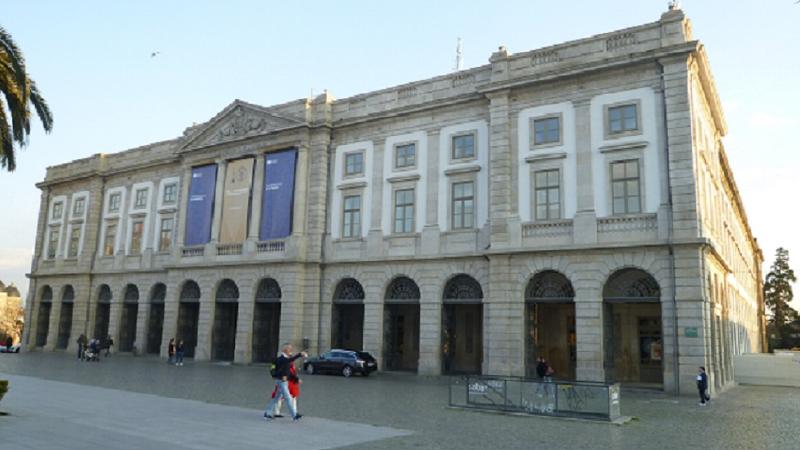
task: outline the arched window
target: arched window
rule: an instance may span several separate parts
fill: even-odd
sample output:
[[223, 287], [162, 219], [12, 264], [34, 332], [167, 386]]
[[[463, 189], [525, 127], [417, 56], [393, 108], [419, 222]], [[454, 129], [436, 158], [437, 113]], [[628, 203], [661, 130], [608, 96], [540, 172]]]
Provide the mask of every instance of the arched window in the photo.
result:
[[345, 301], [358, 302], [362, 301], [365, 297], [364, 291], [362, 285], [356, 280], [352, 278], [345, 278], [339, 282], [334, 294], [334, 301]]
[[281, 289], [277, 281], [271, 278], [264, 278], [259, 283], [256, 293], [256, 302], [264, 303], [273, 302], [280, 302], [282, 295]]
[[111, 290], [109, 286], [104, 284], [105, 285], [101, 285], [100, 290], [98, 296], [98, 302], [101, 303], [110, 303], [112, 299], [112, 294]]
[[166, 285], [163, 283], [158, 283], [153, 286], [151, 290], [150, 301], [152, 303], [164, 303], [166, 295]]
[[44, 303], [48, 303], [52, 302], [53, 295], [52, 288], [49, 286], [45, 286], [42, 291], [41, 302]]
[[526, 301], [572, 301], [575, 295], [572, 285], [567, 277], [556, 271], [548, 270], [537, 273], [529, 282], [526, 289], [525, 295]]
[[616, 271], [608, 278], [603, 290], [603, 296], [604, 300], [619, 301], [631, 300], [640, 302], [645, 301], [653, 301], [658, 302], [660, 299], [660, 289], [658, 284], [654, 278], [646, 272], [639, 269], [629, 268]]
[[480, 283], [470, 276], [465, 274], [459, 274], [449, 280], [445, 287], [443, 296], [444, 300], [483, 300], [483, 293]]
[[239, 291], [237, 286], [234, 281], [229, 279], [225, 279], [220, 282], [217, 288], [215, 300], [218, 302], [237, 302], [239, 297]]
[[388, 301], [396, 300], [397, 301], [418, 301], [421, 297], [419, 288], [413, 279], [403, 276], [399, 276], [392, 281], [387, 288], [385, 298]]
[[73, 303], [74, 299], [75, 296], [73, 287], [71, 285], [67, 285], [64, 289], [64, 291], [62, 295], [62, 302], [65, 303]]
[[139, 298], [139, 294], [138, 287], [133, 284], [128, 284], [126, 287], [124, 297], [124, 302], [129, 303], [134, 303], [138, 302]]
[[183, 284], [180, 295], [180, 302], [198, 302], [200, 298], [201, 294], [200, 289], [197, 283], [192, 280], [188, 280]]

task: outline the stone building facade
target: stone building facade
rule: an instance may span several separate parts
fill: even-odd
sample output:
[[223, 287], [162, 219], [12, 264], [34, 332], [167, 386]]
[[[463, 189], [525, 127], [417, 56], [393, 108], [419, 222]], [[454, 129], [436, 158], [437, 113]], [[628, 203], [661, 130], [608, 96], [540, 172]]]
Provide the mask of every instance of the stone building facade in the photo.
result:
[[[764, 349], [764, 304], [761, 295], [761, 252], [751, 232], [722, 144], [726, 126], [705, 52], [681, 10], [672, 9], [651, 23], [515, 55], [501, 46], [484, 66], [337, 100], [329, 94], [268, 107], [235, 101], [206, 123], [190, 127], [180, 137], [113, 154], [101, 154], [49, 168], [43, 183], [25, 337], [28, 349], [74, 349], [77, 335], [112, 336], [120, 349], [165, 355], [169, 338], [183, 339], [196, 360], [267, 361], [284, 340], [318, 353], [332, 347], [362, 348], [374, 354], [383, 368], [428, 374], [471, 373], [531, 376], [538, 356], [548, 359], [560, 377], [583, 380], [614, 380], [691, 393], [697, 366], [707, 366], [715, 390], [732, 381], [732, 355]], [[291, 207], [273, 208], [272, 157], [288, 150], [294, 154]], [[194, 242], [199, 222], [190, 203], [205, 196], [210, 216], [204, 240]], [[264, 239], [264, 221], [291, 224], [285, 237]], [[200, 167], [216, 176], [210, 191], [196, 195]], [[243, 173], [248, 186], [227, 190]], [[240, 235], [231, 242], [228, 230], [232, 225]]]

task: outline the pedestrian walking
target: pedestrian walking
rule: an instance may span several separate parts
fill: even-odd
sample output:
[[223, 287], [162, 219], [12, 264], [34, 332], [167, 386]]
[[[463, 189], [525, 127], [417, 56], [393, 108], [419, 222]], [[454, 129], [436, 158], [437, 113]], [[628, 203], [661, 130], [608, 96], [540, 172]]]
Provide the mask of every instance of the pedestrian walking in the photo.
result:
[[[297, 407], [297, 401], [300, 391], [300, 385], [302, 381], [299, 377], [294, 363], [289, 364], [290, 373], [288, 380], [289, 393], [291, 397], [291, 401], [295, 411], [299, 411]], [[276, 402], [273, 412], [273, 417], [279, 418], [284, 416], [280, 414], [282, 407], [283, 401], [280, 397]], [[275, 398], [279, 394], [277, 385], [273, 391], [272, 398]]]
[[78, 337], [77, 341], [78, 347], [78, 354], [77, 356], [79, 360], [83, 361], [85, 358], [85, 354], [87, 343], [87, 337], [84, 335], [86, 334], [82, 334]]
[[706, 406], [709, 401], [710, 403], [710, 396], [707, 391], [708, 387], [708, 378], [706, 372], [705, 367], [701, 366], [699, 368], [698, 374], [696, 378], [698, 391], [700, 398], [699, 406]]
[[281, 353], [276, 360], [274, 372], [272, 373], [278, 393], [267, 405], [264, 412], [264, 418], [267, 420], [273, 420], [273, 410], [277, 402], [282, 399], [287, 403], [294, 422], [298, 421], [302, 416], [298, 414], [292, 402], [289, 387], [290, 367], [296, 359], [308, 356], [304, 351], [294, 355], [290, 355], [293, 349], [292, 343], [285, 343]]
[[104, 356], [109, 357], [112, 351], [112, 348], [114, 344], [114, 342], [111, 336], [107, 336], [105, 345], [106, 351]]
[[168, 364], [173, 364], [175, 361], [176, 347], [174, 338], [171, 338], [168, 344]]
[[178, 366], [183, 366], [183, 361], [185, 350], [184, 345], [184, 341], [180, 340], [177, 345], [176, 350], [176, 360], [175, 365]]

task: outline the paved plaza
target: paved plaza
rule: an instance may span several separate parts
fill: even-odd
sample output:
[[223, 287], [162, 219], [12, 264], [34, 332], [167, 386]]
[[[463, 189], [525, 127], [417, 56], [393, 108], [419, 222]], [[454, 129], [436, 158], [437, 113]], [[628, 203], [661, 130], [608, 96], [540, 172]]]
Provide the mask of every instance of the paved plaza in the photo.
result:
[[64, 354], [31, 353], [0, 356], [0, 378], [10, 380], [10, 391], [0, 403], [0, 410], [11, 413], [0, 417], [0, 448], [232, 448], [431, 448], [435, 449], [508, 448], [585, 449], [608, 448], [796, 449], [799, 424], [800, 389], [741, 386], [728, 390], [709, 407], [700, 408], [693, 397], [677, 398], [659, 393], [623, 391], [622, 413], [636, 419], [623, 426], [548, 418], [511, 416], [447, 409], [447, 379], [383, 373], [370, 377], [305, 376], [300, 401], [304, 421], [294, 424], [285, 419], [266, 424], [260, 417], [271, 384], [265, 366], [234, 366], [189, 362], [183, 367], [169, 366], [158, 359], [114, 356], [99, 363], [81, 363]]

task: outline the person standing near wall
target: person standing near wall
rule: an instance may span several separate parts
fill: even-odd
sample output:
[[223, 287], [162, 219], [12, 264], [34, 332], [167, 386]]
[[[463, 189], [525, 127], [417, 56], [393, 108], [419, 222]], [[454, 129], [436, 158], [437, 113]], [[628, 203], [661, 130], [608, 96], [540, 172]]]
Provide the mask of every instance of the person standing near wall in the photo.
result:
[[78, 347], [78, 354], [77, 356], [79, 360], [83, 361], [85, 358], [85, 354], [87, 343], [87, 339], [85, 335], [86, 334], [82, 334], [78, 337], [77, 341]]
[[175, 365], [178, 366], [183, 366], [183, 361], [185, 349], [183, 340], [180, 340], [177, 345], [176, 350], [176, 360]]
[[706, 406], [708, 401], [710, 403], [710, 396], [707, 392], [708, 386], [708, 380], [705, 368], [706, 367], [700, 366], [696, 380], [697, 380], [697, 386], [699, 394], [701, 400], [699, 404], [701, 406]]
[[168, 345], [168, 364], [173, 364], [175, 361], [176, 347], [174, 338], [171, 338]]

